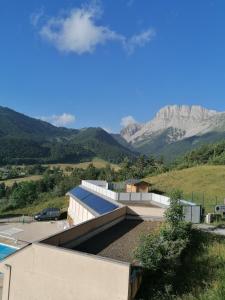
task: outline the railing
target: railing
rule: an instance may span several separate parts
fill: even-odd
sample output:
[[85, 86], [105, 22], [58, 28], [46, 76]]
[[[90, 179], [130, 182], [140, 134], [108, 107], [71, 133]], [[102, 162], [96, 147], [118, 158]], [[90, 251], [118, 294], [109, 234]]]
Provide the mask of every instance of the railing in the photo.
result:
[[5, 216], [1, 217], [0, 215], [0, 223], [30, 223], [34, 221], [34, 217], [32, 216], [27, 216], [21, 215], [23, 216], [15, 216], [17, 217], [12, 216], [8, 216], [4, 217]]
[[[164, 206], [169, 206], [170, 202], [170, 198], [169, 197], [153, 193], [134, 193], [116, 192], [95, 184], [95, 181], [90, 181], [82, 180], [82, 185], [87, 188], [114, 200], [119, 201], [153, 201], [160, 204]], [[181, 199], [180, 201], [182, 205], [189, 205], [191, 206], [196, 205], [195, 203], [186, 201], [186, 200]]]
[[103, 195], [112, 199], [113, 200], [118, 200], [118, 193], [115, 192], [107, 189], [107, 188], [102, 187], [97, 185], [90, 181], [82, 180], [82, 184], [85, 188], [86, 187], [91, 190]]

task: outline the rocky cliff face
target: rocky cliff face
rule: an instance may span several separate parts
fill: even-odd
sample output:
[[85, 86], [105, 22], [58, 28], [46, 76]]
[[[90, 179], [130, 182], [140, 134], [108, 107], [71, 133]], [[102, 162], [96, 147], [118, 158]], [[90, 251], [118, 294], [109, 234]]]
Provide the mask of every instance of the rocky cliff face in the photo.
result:
[[131, 124], [123, 128], [120, 133], [123, 138], [127, 141], [129, 142], [136, 133], [141, 130], [142, 126], [143, 125], [136, 123], [132, 123], [134, 124]]
[[167, 142], [170, 143], [184, 139], [190, 137], [202, 134], [215, 130], [215, 128], [224, 128], [225, 118], [225, 113], [221, 113], [213, 110], [209, 110], [204, 108], [200, 106], [173, 105], [171, 106], [167, 106], [161, 109], [156, 115], [154, 119], [144, 124], [132, 124], [122, 130], [121, 133], [122, 137], [128, 142], [134, 144], [143, 141], [147, 140], [151, 140], [151, 138], [161, 134], [162, 134], [166, 129], [168, 133]]

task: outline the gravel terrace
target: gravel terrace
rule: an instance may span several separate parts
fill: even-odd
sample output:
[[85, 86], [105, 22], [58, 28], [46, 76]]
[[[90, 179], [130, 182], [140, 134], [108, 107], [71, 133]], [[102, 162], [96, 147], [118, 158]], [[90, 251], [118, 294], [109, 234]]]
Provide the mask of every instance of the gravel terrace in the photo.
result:
[[141, 234], [146, 234], [153, 231], [159, 227], [161, 223], [157, 222], [137, 220], [130, 220], [126, 219], [104, 231], [98, 234], [74, 248], [74, 249], [79, 251], [97, 255], [110, 258], [121, 261], [133, 263], [133, 252], [139, 242]]

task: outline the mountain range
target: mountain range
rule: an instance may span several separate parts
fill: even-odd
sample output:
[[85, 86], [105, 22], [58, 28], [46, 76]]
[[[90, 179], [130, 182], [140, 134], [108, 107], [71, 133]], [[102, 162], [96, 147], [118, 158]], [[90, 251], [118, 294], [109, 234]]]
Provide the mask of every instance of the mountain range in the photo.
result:
[[0, 107], [0, 164], [42, 163], [91, 161], [95, 157], [99, 157], [108, 161], [117, 163], [121, 161], [126, 157], [134, 157], [134, 152], [125, 147], [118, 142], [107, 132], [100, 128], [69, 129], [54, 126], [46, 122], [33, 118], [27, 116], [5, 107]]
[[120, 135], [134, 150], [147, 155], [162, 155], [168, 159], [172, 159], [179, 155], [180, 155], [191, 149], [195, 148], [205, 143], [214, 142], [225, 138], [225, 112], [218, 112], [214, 110], [209, 110], [200, 106], [174, 105], [170, 105], [162, 108], [153, 119], [143, 124], [133, 122], [121, 130]]
[[163, 155], [166, 160], [171, 160], [184, 153], [205, 143], [213, 143], [225, 138], [225, 112], [218, 112], [214, 110], [209, 110], [200, 106], [173, 105], [162, 108], [153, 119], [145, 123], [139, 123], [133, 122], [122, 129], [120, 133], [115, 134], [111, 134], [99, 127], [95, 127], [79, 129], [71, 129], [54, 126], [44, 121], [32, 118], [8, 108], [0, 106], [0, 164], [43, 163], [91, 161], [95, 156], [104, 159], [110, 162], [120, 163], [125, 157], [133, 158], [140, 154], [159, 156]]

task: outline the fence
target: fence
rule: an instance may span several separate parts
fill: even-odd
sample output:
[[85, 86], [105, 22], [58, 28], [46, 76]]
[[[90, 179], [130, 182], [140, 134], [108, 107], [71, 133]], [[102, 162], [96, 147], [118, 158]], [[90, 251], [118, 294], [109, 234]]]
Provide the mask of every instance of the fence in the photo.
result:
[[15, 216], [17, 217], [11, 216], [2, 216], [4, 217], [0, 218], [0, 223], [30, 223], [34, 221], [34, 217], [32, 216]]
[[[153, 193], [136, 193], [118, 192], [118, 188], [119, 189], [125, 184], [123, 183], [113, 183], [114, 188], [117, 187], [117, 191], [114, 191], [110, 190], [111, 187], [112, 189], [112, 184], [109, 184], [109, 189], [108, 190], [108, 186], [106, 182], [93, 181], [89, 180], [82, 180], [82, 185], [98, 193], [117, 201], [153, 201], [160, 204], [164, 206], [169, 206], [170, 202], [170, 198], [166, 196]], [[195, 203], [188, 201], [185, 200], [181, 200], [182, 205], [195, 205]], [[99, 182], [100, 184], [97, 183]]]
[[82, 180], [82, 185], [87, 188], [96, 192], [110, 198], [114, 200], [118, 200], [118, 196], [117, 193], [108, 189], [107, 190], [108, 186], [103, 187], [95, 184], [95, 181]]
[[184, 198], [199, 205], [201, 205], [204, 210], [205, 213], [210, 213], [214, 212], [215, 206], [219, 204], [224, 204], [225, 202], [225, 188], [224, 191], [224, 195], [216, 195], [216, 193], [214, 194], [213, 192], [209, 194], [209, 193], [194, 191], [190, 193], [184, 193]]

